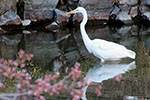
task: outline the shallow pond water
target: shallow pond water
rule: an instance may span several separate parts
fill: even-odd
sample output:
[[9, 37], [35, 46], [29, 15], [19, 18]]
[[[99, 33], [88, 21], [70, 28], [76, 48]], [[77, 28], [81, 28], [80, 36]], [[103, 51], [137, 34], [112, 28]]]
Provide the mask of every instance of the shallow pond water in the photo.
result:
[[[33, 61], [36, 65], [41, 66], [53, 72], [68, 73], [67, 68], [73, 66], [75, 62], [79, 62], [81, 65], [80, 69], [82, 70], [84, 75], [88, 76], [88, 82], [94, 82], [102, 84], [102, 96], [97, 97], [92, 86], [86, 87], [84, 89], [84, 99], [93, 100], [100, 100], [98, 99], [105, 100], [150, 100], [150, 53], [149, 49], [150, 45], [150, 28], [139, 28], [136, 26], [124, 26], [120, 28], [114, 27], [107, 27], [89, 26], [86, 27], [88, 35], [92, 39], [99, 38], [119, 43], [136, 52], [137, 54], [135, 61], [128, 59], [123, 59], [119, 62], [107, 62], [103, 64], [100, 64], [100, 60], [95, 57], [91, 54], [88, 53], [83, 43], [80, 32], [79, 28], [68, 29], [66, 28], [58, 30], [53, 31], [43, 30], [37, 29], [39, 30], [34, 30], [12, 31], [7, 34], [0, 36], [0, 58], [15, 58], [17, 54], [20, 49], [24, 49], [28, 53], [32, 53], [35, 55]], [[122, 73], [122, 78], [120, 83], [117, 83], [114, 79], [114, 77]], [[55, 100], [60, 99], [67, 100], [65, 96], [61, 96], [57, 97], [52, 97], [48, 100]]]

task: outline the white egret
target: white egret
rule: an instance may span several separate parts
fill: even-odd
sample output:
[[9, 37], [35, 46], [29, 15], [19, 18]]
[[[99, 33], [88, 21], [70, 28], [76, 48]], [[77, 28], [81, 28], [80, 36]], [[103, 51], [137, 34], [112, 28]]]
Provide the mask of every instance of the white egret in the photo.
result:
[[80, 28], [83, 41], [89, 53], [92, 53], [97, 57], [103, 62], [106, 60], [120, 60], [122, 58], [128, 57], [134, 59], [135, 59], [136, 53], [133, 51], [126, 48], [126, 47], [116, 43], [108, 41], [101, 39], [97, 39], [91, 40], [87, 34], [85, 29], [85, 25], [86, 25], [88, 19], [87, 12], [83, 7], [79, 7], [74, 10], [67, 13], [64, 15], [67, 15], [75, 13], [81, 13], [83, 15], [83, 19], [80, 25]]

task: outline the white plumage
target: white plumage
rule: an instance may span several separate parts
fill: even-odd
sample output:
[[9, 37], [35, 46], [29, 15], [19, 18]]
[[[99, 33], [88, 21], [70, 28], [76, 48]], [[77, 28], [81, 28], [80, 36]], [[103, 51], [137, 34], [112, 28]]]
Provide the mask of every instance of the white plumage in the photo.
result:
[[78, 8], [72, 11], [65, 14], [66, 15], [76, 13], [81, 13], [83, 15], [83, 19], [80, 25], [80, 28], [83, 41], [86, 47], [89, 52], [90, 53], [94, 54], [96, 57], [100, 58], [103, 63], [106, 60], [120, 60], [122, 58], [128, 57], [134, 59], [135, 59], [136, 53], [134, 51], [130, 50], [123, 46], [119, 44], [112, 42], [107, 41], [102, 39], [97, 39], [91, 40], [88, 36], [85, 30], [85, 26], [87, 22], [88, 19], [87, 12], [83, 7], [78, 7]]

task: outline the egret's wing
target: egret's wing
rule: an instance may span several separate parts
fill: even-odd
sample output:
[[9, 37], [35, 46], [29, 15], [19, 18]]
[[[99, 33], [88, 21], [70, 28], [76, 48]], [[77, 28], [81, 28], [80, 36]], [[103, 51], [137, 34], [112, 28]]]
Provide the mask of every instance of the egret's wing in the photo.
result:
[[117, 50], [122, 49], [127, 49], [125, 47], [119, 44], [112, 42], [107, 41], [105, 40], [95, 39], [94, 42], [96, 43], [93, 43], [97, 45], [99, 49], [104, 50], [106, 50], [119, 49]]

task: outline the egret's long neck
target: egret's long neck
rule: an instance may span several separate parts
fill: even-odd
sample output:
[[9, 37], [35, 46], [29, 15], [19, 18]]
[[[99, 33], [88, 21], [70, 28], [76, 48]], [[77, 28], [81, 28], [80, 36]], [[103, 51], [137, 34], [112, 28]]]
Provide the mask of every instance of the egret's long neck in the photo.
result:
[[89, 37], [86, 32], [85, 27], [85, 26], [87, 22], [88, 18], [86, 10], [85, 9], [82, 13], [83, 17], [83, 19], [80, 25], [80, 27], [82, 38], [86, 47], [87, 48], [89, 52], [91, 52], [90, 47], [91, 49], [90, 45], [91, 47], [91, 41]]

